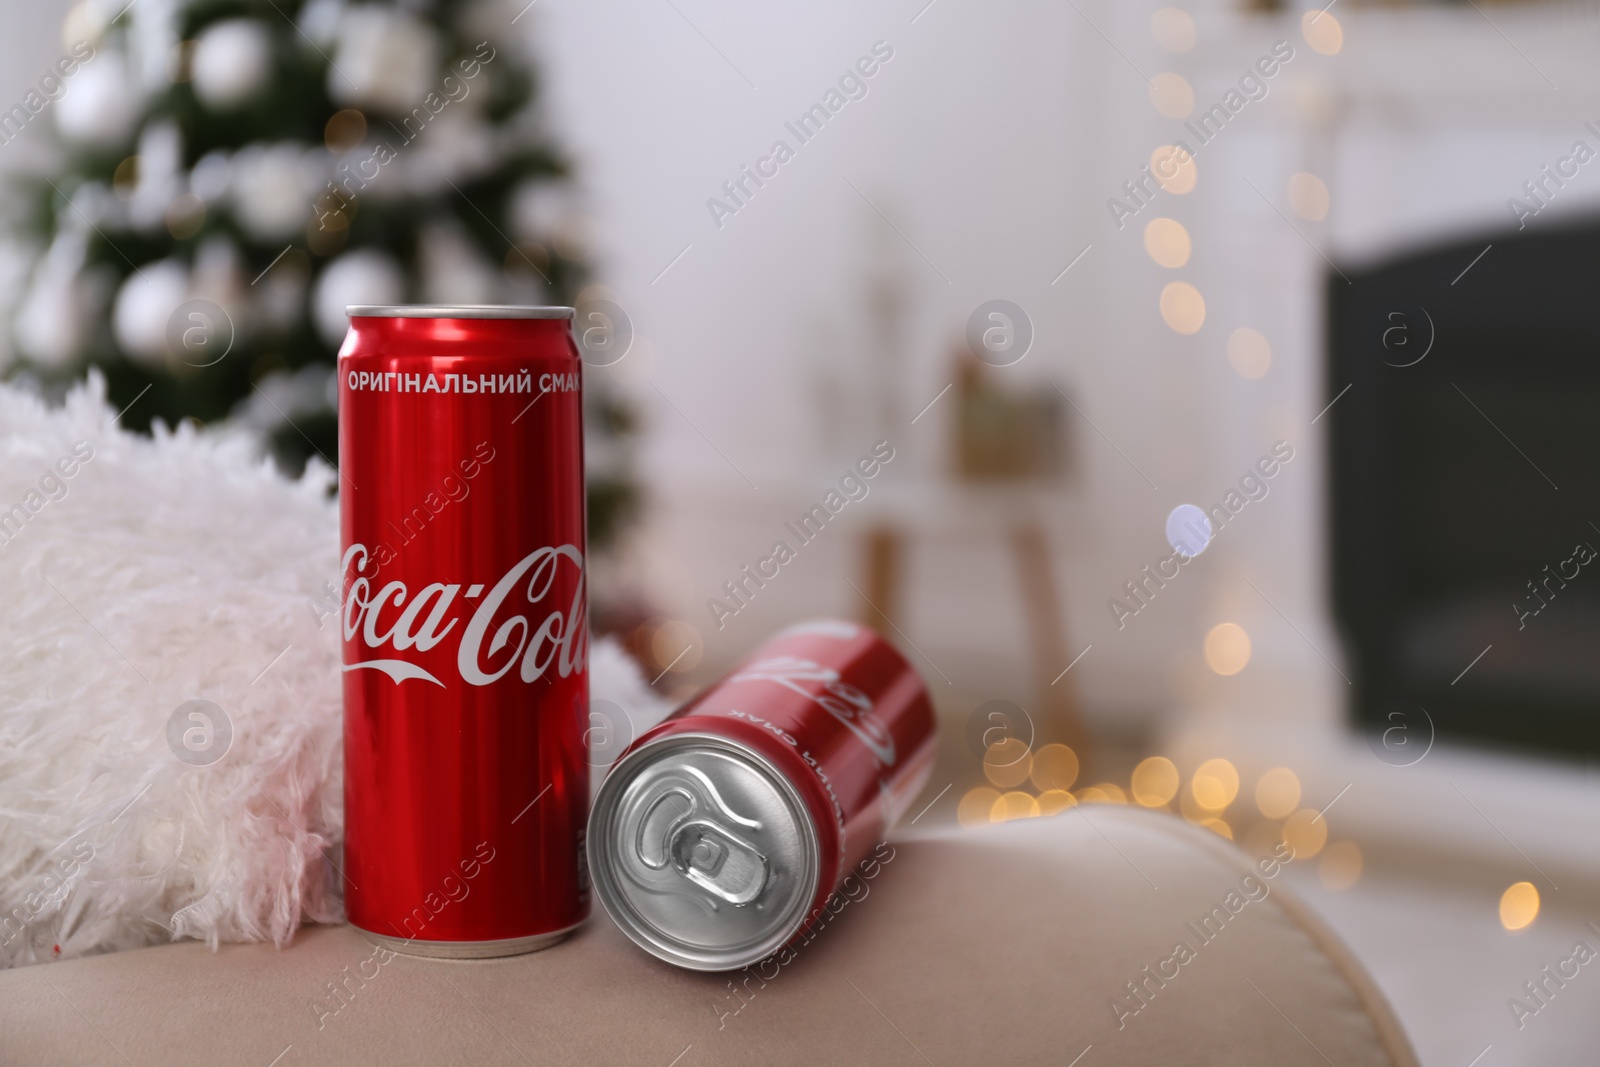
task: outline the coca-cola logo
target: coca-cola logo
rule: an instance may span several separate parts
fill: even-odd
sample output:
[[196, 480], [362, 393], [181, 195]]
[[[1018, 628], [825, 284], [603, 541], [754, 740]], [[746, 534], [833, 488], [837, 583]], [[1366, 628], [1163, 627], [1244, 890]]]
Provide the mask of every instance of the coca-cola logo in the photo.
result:
[[[454, 635], [456, 640], [456, 669], [461, 681], [478, 687], [493, 684], [515, 669], [522, 683], [538, 681], [553, 665], [562, 679], [585, 669], [587, 658], [586, 578], [584, 554], [573, 544], [540, 548], [526, 555], [485, 592], [485, 585], [432, 582], [413, 594], [404, 582], [391, 580], [374, 591], [366, 572], [370, 556], [367, 545], [356, 543], [346, 549], [342, 562], [344, 593], [342, 608], [343, 636], [354, 661], [343, 664], [343, 671], [377, 670], [398, 684], [417, 679], [443, 687], [445, 683], [410, 657], [381, 655], [360, 659], [364, 652], [427, 653]], [[547, 600], [566, 561], [578, 573], [571, 600], [563, 609]], [[476, 603], [457, 634], [464, 613], [457, 608], [457, 599]]]
[[771, 681], [813, 700], [826, 710], [865, 744], [882, 765], [893, 766], [896, 752], [893, 739], [873, 714], [873, 701], [861, 690], [842, 681], [838, 671], [811, 660], [793, 656], [780, 656], [757, 660], [729, 679], [729, 684], [750, 681]]

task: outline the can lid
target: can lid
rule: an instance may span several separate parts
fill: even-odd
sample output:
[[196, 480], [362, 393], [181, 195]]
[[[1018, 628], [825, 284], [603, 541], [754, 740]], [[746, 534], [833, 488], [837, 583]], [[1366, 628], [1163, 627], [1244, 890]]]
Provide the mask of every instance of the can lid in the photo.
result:
[[820, 871], [818, 840], [805, 803], [791, 782], [756, 751], [722, 737], [680, 733], [643, 746], [624, 758], [609, 774], [595, 799], [587, 838], [593, 888], [609, 915], [632, 940], [661, 959], [691, 969], [715, 972], [750, 965], [778, 950], [801, 928], [816, 892]]
[[573, 319], [575, 308], [555, 306], [468, 305], [350, 305], [345, 308], [348, 317], [433, 318], [483, 319]]

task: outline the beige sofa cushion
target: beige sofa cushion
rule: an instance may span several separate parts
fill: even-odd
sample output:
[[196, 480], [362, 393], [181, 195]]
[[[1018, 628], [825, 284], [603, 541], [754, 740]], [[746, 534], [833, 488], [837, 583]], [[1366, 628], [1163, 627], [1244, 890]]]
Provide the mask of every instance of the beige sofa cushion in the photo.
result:
[[[446, 962], [383, 956], [350, 927], [306, 928], [289, 948], [186, 943], [0, 972], [0, 1062], [22, 1064], [361, 1064], [620, 1063], [681, 1067], [715, 1064], [1031, 1064], [1412, 1066], [1417, 1062], [1391, 1011], [1361, 969], [1276, 877], [1244, 883], [1251, 862], [1220, 839], [1169, 816], [1098, 806], [979, 830], [947, 829], [897, 840], [851, 901], [783, 966], [745, 975], [705, 975], [674, 969], [636, 949], [598, 912], [574, 939], [542, 953], [498, 961]], [[1134, 980], [1145, 982], [1144, 1001], [1127, 992]], [[1190, 947], [1186, 963], [1173, 957], [1179, 941]]]

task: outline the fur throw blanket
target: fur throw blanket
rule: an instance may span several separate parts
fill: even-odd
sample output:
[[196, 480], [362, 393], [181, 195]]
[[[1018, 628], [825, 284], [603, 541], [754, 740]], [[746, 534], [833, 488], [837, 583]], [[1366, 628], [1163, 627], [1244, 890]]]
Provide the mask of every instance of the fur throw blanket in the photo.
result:
[[[0, 625], [0, 967], [126, 948], [177, 938], [288, 943], [299, 923], [340, 921], [341, 741], [337, 502], [328, 494], [336, 475], [320, 462], [289, 482], [240, 433], [157, 428], [153, 439], [124, 432], [96, 374], [55, 409], [15, 386], [0, 386], [0, 587], [6, 594]], [[590, 658], [593, 693], [653, 721], [665, 710], [618, 647], [601, 641]]]

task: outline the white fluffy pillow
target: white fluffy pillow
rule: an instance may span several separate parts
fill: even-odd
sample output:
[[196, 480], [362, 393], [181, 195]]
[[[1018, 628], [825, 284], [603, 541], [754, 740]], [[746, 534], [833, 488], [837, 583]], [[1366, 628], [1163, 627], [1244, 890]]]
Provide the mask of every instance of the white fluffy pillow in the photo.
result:
[[[282, 479], [238, 434], [158, 430], [153, 440], [122, 432], [97, 374], [54, 410], [19, 389], [0, 385], [0, 587], [5, 593], [0, 634], [0, 967], [179, 939], [288, 941], [301, 921], [335, 921], [343, 917], [336, 870], [341, 829], [340, 674], [336, 609], [338, 528], [332, 471], [315, 461], [297, 483]], [[644, 723], [663, 712], [622, 652], [601, 642], [591, 660], [594, 692], [623, 704]]]

